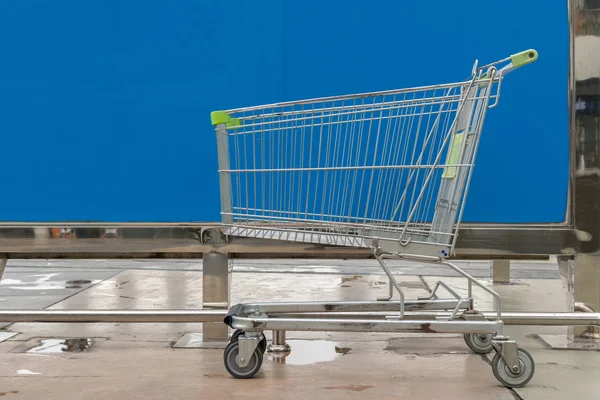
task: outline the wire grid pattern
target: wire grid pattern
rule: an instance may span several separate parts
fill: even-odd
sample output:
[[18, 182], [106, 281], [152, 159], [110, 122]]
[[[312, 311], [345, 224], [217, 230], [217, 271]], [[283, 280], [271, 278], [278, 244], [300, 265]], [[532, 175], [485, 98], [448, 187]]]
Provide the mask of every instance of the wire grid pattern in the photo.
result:
[[[222, 209], [223, 220], [231, 235], [361, 247], [366, 247], [365, 238], [384, 237], [428, 243], [449, 244], [453, 237], [453, 226], [457, 219], [467, 178], [472, 167], [481, 124], [489, 98], [488, 91], [491, 82], [483, 80], [375, 93], [333, 97], [227, 111], [229, 115], [240, 120], [241, 126], [216, 131], [229, 137], [226, 142], [230, 166], [219, 170], [228, 177], [230, 209]], [[463, 142], [458, 161], [448, 155], [454, 136], [467, 130], [469, 139]]]

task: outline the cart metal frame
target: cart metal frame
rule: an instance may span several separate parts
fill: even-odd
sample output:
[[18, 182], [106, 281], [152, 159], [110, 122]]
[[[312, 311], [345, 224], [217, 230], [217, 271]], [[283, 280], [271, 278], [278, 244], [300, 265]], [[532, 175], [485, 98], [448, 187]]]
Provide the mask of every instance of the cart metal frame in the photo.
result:
[[[453, 256], [478, 147], [487, 110], [498, 105], [503, 77], [515, 69], [533, 62], [538, 58], [536, 50], [528, 50], [480, 67], [476, 60], [468, 80], [456, 83], [380, 92], [322, 98], [214, 112], [210, 116], [217, 133], [221, 203], [224, 233], [233, 236], [370, 248], [389, 279], [389, 295], [374, 302], [240, 304], [230, 308], [225, 324], [236, 330], [224, 352], [225, 368], [236, 378], [251, 378], [259, 371], [266, 346], [263, 330], [285, 331], [423, 332], [434, 333], [463, 333], [468, 346], [477, 353], [497, 352], [491, 365], [496, 378], [507, 387], [522, 387], [530, 381], [535, 371], [533, 358], [503, 334], [501, 297], [445, 258]], [[389, 258], [441, 264], [452, 269], [467, 281], [467, 297], [463, 298], [442, 281], [438, 282], [428, 297], [406, 301], [402, 289], [384, 261]], [[342, 310], [350, 312], [388, 312], [382, 320], [362, 319], [306, 318], [301, 314]], [[474, 308], [472, 289], [475, 284], [494, 298], [496, 318], [490, 321]], [[448, 318], [405, 318], [407, 310], [452, 310]], [[444, 288], [453, 298], [437, 300], [438, 288]], [[392, 301], [394, 290], [399, 296], [399, 301]], [[292, 319], [286, 313], [300, 314]]]

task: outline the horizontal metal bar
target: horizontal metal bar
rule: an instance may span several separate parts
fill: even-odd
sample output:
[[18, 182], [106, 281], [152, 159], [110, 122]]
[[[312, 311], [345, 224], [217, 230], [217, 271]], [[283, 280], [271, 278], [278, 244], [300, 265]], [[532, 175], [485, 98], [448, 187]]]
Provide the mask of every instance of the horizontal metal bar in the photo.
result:
[[[463, 81], [451, 83], [417, 87], [364, 93], [360, 93], [325, 97], [315, 98], [297, 101], [281, 102], [269, 104], [226, 110], [230, 114], [234, 113], [254, 111], [264, 109], [279, 108], [289, 106], [323, 102], [340, 100], [367, 97], [389, 95], [413, 92], [419, 92], [427, 90], [441, 89], [455, 87], [459, 87], [470, 84], [470, 81]], [[477, 84], [481, 84], [489, 82], [489, 79], [483, 78], [474, 82]]]
[[[397, 99], [391, 101], [387, 101], [364, 103], [353, 103], [348, 105], [334, 106], [327, 107], [323, 106], [316, 108], [307, 108], [293, 109], [289, 111], [274, 112], [254, 114], [247, 116], [243, 114], [237, 117], [240, 121], [245, 121], [257, 119], [270, 119], [277, 118], [287, 122], [287, 117], [299, 115], [311, 115], [320, 118], [324, 116], [339, 115], [340, 111], [344, 112], [349, 110], [378, 111], [383, 107], [388, 107], [385, 109], [407, 106], [415, 107], [425, 105], [429, 106], [442, 104], [451, 101], [456, 101], [460, 99], [460, 93], [444, 95], [424, 97], [407, 98]], [[267, 107], [266, 110], [272, 110]], [[355, 101], [360, 99], [356, 98]]]
[[[600, 313], [562, 313], [540, 312], [536, 313], [524, 312], [502, 312], [502, 320], [505, 325], [538, 326], [600, 326]], [[324, 312], [302, 313], [275, 313], [271, 315], [274, 318], [283, 318], [336, 319], [355, 319], [384, 320], [388, 315], [385, 311], [376, 313], [352, 312]], [[429, 313], [417, 312], [406, 312], [404, 316], [405, 320], [425, 320], [448, 319], [452, 314], [448, 312], [433, 312]], [[496, 312], [483, 312], [485, 319], [494, 321], [497, 316]]]
[[356, 332], [417, 332], [440, 333], [494, 333], [501, 330], [501, 323], [489, 321], [442, 321], [420, 320], [374, 320], [318, 319], [292, 318], [252, 318], [232, 317], [231, 328], [251, 331], [262, 330], [305, 331], [333, 331]]
[[473, 166], [470, 164], [466, 164], [442, 164], [434, 165], [430, 164], [424, 165], [379, 165], [357, 166], [342, 166], [320, 167], [288, 168], [273, 168], [251, 169], [230, 169], [220, 170], [217, 172], [234, 173], [277, 173], [290, 172], [335, 171], [361, 170], [412, 169], [441, 169], [453, 167], [460, 168]]
[[46, 310], [42, 311], [18, 310], [2, 310], [0, 313], [0, 322], [10, 322], [14, 323], [21, 322], [84, 323], [189, 323], [218, 322], [223, 323], [223, 320], [227, 313], [227, 310]]
[[[502, 312], [502, 319], [505, 325], [522, 325], [561, 326], [591, 326], [595, 325], [600, 326], [600, 313], [568, 313], [516, 312]], [[486, 319], [493, 319], [496, 313], [485, 312], [484, 315]]]
[[[238, 136], [268, 132], [269, 133], [281, 133], [287, 130], [300, 130], [310, 128], [313, 124], [307, 122], [303, 124], [297, 122], [312, 121], [322, 119], [329, 119], [329, 122], [322, 122], [318, 124], [321, 127], [338, 125], [349, 122], [354, 123], [358, 123], [371, 121], [374, 117], [360, 118], [353, 118], [351, 121], [347, 120], [343, 120], [339, 117], [361, 114], [374, 114], [378, 112], [381, 114], [384, 111], [395, 111], [402, 108], [412, 108], [439, 105], [446, 105], [442, 103], [427, 104], [385, 109], [361, 110], [354, 112], [293, 118], [244, 124], [229, 129], [234, 131], [228, 133], [229, 136]], [[408, 118], [418, 116], [423, 116], [456, 113], [455, 109], [431, 111], [409, 114], [404, 114], [400, 117], [392, 115], [375, 117], [383, 120], [392, 120], [402, 118]], [[262, 115], [258, 115], [253, 119], [263, 119]], [[469, 100], [480, 100], [477, 98], [469, 98]], [[332, 120], [337, 116], [339, 120]], [[447, 103], [452, 105], [457, 102]], [[260, 126], [262, 129], [255, 128]]]
[[[363, 312], [392, 312], [400, 310], [400, 301], [342, 301], [329, 303], [325, 302], [259, 303], [244, 304], [239, 314], [247, 315], [254, 312], [265, 313], [296, 313], [319, 312], [342, 312], [346, 311]], [[454, 309], [458, 305], [458, 301], [453, 299], [450, 300], [439, 299], [435, 300], [417, 300], [405, 302], [405, 310], [409, 311], [426, 310], [441, 310]], [[466, 301], [463, 308], [467, 307]]]
[[[5, 254], [10, 258], [156, 258], [201, 256], [203, 252], [218, 251], [240, 254], [275, 254], [296, 257], [304, 257], [308, 254], [314, 257], [320, 255], [335, 258], [357, 256], [370, 256], [370, 250], [335, 247], [330, 245], [289, 242], [270, 240], [229, 237], [227, 243], [219, 245], [206, 244], [193, 237], [181, 237], [186, 231], [186, 227], [197, 232], [216, 225], [197, 223], [171, 225], [167, 224], [87, 223], [80, 223], [63, 221], [54, 223], [42, 223], [29, 224], [13, 222], [0, 223], [0, 254]], [[576, 232], [566, 224], [461, 224], [456, 252], [458, 257], [475, 258], [501, 256], [529, 256], [559, 254], [575, 254], [580, 246]], [[90, 237], [88, 232], [86, 236], [73, 239], [51, 238], [39, 238], [34, 236], [34, 227], [73, 227], [76, 233], [91, 228], [118, 228], [119, 238]]]
[[[227, 310], [46, 310], [42, 311], [20, 310], [2, 310], [0, 314], [0, 322], [11, 323], [23, 322], [64, 323], [179, 323], [222, 322], [227, 314]], [[502, 319], [505, 325], [556, 326], [600, 326], [600, 313], [506, 312], [502, 314]], [[285, 316], [301, 320], [312, 320], [326, 318], [335, 320], [351, 318], [363, 320], [384, 319], [386, 314], [350, 312], [317, 312], [313, 313], [286, 313]], [[448, 318], [450, 313], [437, 313], [405, 312], [406, 320], [420, 319], [429, 322], [428, 319], [441, 318]], [[485, 318], [493, 321], [496, 316], [495, 312], [483, 312]], [[274, 319], [280, 319], [278, 314], [273, 314]]]

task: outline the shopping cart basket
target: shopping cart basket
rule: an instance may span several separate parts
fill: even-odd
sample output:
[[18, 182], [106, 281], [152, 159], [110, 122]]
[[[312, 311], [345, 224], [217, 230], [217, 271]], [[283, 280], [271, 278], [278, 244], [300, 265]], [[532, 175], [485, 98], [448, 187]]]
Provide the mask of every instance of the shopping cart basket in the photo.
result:
[[[345, 302], [265, 303], [239, 304], [230, 309], [224, 323], [235, 329], [224, 354], [225, 367], [235, 378], [250, 378], [260, 370], [266, 345], [263, 331], [337, 331], [463, 333], [467, 344], [474, 352], [482, 354], [496, 350], [492, 365], [495, 377], [507, 387], [519, 387], [528, 383], [534, 374], [534, 361], [528, 353], [503, 334], [501, 300], [497, 294], [448, 261], [454, 251], [486, 113], [498, 104], [502, 80], [510, 71], [537, 60], [536, 50], [528, 50], [479, 68], [476, 60], [469, 79], [461, 82], [371, 93], [338, 96], [213, 112], [211, 118], [217, 134], [223, 228], [226, 235], [342, 246], [370, 248], [389, 279], [389, 296], [375, 301]], [[463, 298], [440, 280], [427, 298], [408, 301], [384, 260], [392, 258], [445, 265], [467, 279], [467, 298]], [[496, 313], [493, 319], [487, 319], [474, 309], [472, 290], [474, 284], [494, 297]], [[449, 299], [436, 298], [440, 286], [453, 296]], [[451, 310], [444, 313], [423, 313], [432, 310]], [[400, 299], [392, 301], [395, 289]]]

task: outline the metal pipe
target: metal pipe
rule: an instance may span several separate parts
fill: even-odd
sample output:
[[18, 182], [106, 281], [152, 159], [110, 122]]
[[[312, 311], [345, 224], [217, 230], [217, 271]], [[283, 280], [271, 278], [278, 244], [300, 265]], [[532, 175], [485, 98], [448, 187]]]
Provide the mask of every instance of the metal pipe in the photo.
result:
[[0, 280], [2, 279], [5, 269], [7, 262], [7, 258], [0, 258]]
[[286, 331], [274, 330], [272, 333], [272, 343], [268, 347], [267, 351], [274, 353], [287, 353], [291, 350], [289, 346], [286, 341]]
[[439, 333], [492, 333], [500, 331], [502, 323], [495, 321], [463, 321], [399, 320], [360, 320], [332, 319], [328, 320], [300, 318], [246, 318], [233, 316], [231, 327], [235, 329], [241, 329], [245, 331], [267, 330], [312, 331], [323, 331], [334, 332], [338, 331], [351, 332], [416, 332]]
[[[69, 310], [47, 310], [41, 311], [19, 310], [2, 310], [0, 314], [0, 322], [12, 323], [23, 322], [86, 323], [179, 323], [222, 322], [227, 313], [226, 310]], [[600, 313], [505, 312], [501, 317], [505, 325], [576, 326], [600, 326]], [[344, 318], [375, 319], [384, 319], [386, 314], [349, 312], [345, 313], [324, 312], [322, 313], [300, 313], [296, 314], [282, 313], [282, 317], [302, 318], [313, 319], [319, 318], [340, 319]], [[407, 319], [448, 318], [452, 313], [430, 313], [406, 312], [405, 315]], [[496, 316], [496, 312], [484, 312], [485, 319], [494, 320]], [[278, 313], [271, 316], [278, 318]]]
[[[502, 314], [502, 319], [506, 325], [535, 325], [558, 326], [583, 326], [600, 325], [600, 313], [560, 313], [538, 312], [508, 312]], [[494, 319], [497, 314], [485, 312], [484, 315], [486, 319]]]
[[[552, 326], [600, 326], [600, 313], [568, 313], [532, 312], [506, 312], [501, 314], [504, 325]], [[330, 319], [353, 319], [384, 320], [388, 314], [383, 313], [343, 312], [323, 313], [276, 313], [269, 316], [273, 317], [293, 318]], [[428, 313], [416, 312], [406, 312], [404, 318], [407, 320], [422, 320], [420, 319], [434, 320], [438, 319], [443, 320], [450, 318], [451, 313], [445, 312], [432, 312]], [[494, 321], [498, 316], [495, 312], [483, 312], [484, 316], [486, 320]]]
[[0, 322], [31, 322], [78, 323], [181, 323], [222, 322], [227, 313], [227, 310], [112, 310], [47, 310], [41, 311], [19, 310], [2, 310], [0, 313]]
[[[330, 312], [334, 311], [339, 312], [354, 312], [358, 311], [365, 312], [396, 312], [400, 310], [401, 301], [351, 301], [319, 302], [313, 302], [260, 303], [250, 303], [244, 304], [240, 314], [264, 313], [268, 314], [277, 313], [285, 313]], [[458, 306], [459, 302], [453, 299], [439, 299], [437, 300], [413, 300], [405, 301], [404, 306], [406, 311], [435, 310], [439, 310], [454, 309]], [[466, 304], [460, 306], [466, 309]]]

